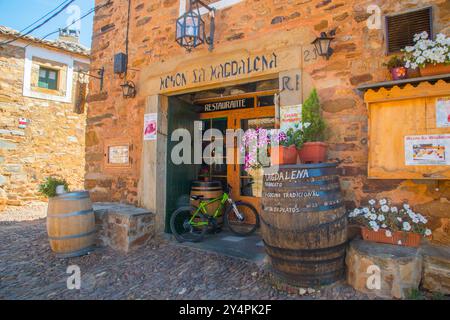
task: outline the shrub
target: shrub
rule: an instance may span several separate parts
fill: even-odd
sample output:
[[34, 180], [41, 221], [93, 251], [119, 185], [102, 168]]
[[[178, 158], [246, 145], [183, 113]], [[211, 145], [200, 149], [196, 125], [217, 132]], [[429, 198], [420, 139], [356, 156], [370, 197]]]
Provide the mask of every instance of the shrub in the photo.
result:
[[56, 187], [60, 185], [64, 185], [64, 187], [67, 193], [69, 191], [68, 184], [65, 179], [60, 179], [53, 177], [48, 177], [39, 187], [39, 193], [48, 197], [49, 198], [57, 196], [56, 191]]

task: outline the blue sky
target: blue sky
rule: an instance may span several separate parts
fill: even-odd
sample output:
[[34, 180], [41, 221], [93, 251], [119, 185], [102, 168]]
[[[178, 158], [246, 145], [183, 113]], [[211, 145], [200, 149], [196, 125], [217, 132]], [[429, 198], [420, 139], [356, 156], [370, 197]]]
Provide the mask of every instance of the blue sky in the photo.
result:
[[[65, 0], [0, 0], [0, 25], [4, 25], [17, 30], [21, 30], [61, 4]], [[78, 9], [75, 7], [72, 13], [65, 11], [62, 12], [48, 23], [31, 34], [37, 37], [42, 37], [58, 29], [67, 25], [67, 21], [73, 22], [72, 16], [76, 16]], [[80, 42], [89, 48], [91, 44], [93, 13], [81, 21], [81, 31]], [[95, 0], [75, 0], [73, 4], [78, 6], [81, 17], [83, 15], [95, 6]], [[47, 39], [54, 40], [59, 35], [55, 34]]]

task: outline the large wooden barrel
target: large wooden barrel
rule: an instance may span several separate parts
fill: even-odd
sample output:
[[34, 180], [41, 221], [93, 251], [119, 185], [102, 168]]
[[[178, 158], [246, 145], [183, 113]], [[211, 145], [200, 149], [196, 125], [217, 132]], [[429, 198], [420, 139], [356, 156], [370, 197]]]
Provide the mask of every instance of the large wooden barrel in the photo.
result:
[[83, 255], [93, 250], [95, 243], [95, 218], [94, 213], [90, 199], [89, 193], [85, 191], [79, 191], [65, 194], [49, 199], [47, 218], [47, 228], [51, 249], [60, 257], [73, 257]]
[[278, 171], [270, 168], [265, 170], [261, 217], [261, 232], [265, 245], [266, 251], [270, 258], [272, 272], [284, 282], [296, 286], [317, 286], [330, 284], [344, 277], [344, 266], [347, 238], [347, 219], [341, 193], [339, 180], [335, 162], [326, 164], [312, 164], [279, 166]]
[[[193, 181], [191, 187], [191, 195], [203, 196], [202, 201], [208, 201], [220, 197], [223, 193], [223, 189], [221, 181]], [[219, 206], [221, 202], [215, 202], [207, 207], [207, 213], [212, 216], [216, 210]], [[198, 199], [195, 201], [191, 199], [191, 204], [198, 207], [199, 203]], [[223, 216], [218, 217], [218, 222], [220, 225], [223, 221]]]

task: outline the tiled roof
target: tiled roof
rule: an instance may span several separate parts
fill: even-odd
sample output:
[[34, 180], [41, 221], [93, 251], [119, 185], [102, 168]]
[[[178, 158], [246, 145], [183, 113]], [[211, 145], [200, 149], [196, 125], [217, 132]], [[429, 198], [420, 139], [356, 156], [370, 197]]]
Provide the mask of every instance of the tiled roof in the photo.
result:
[[[40, 44], [56, 48], [73, 53], [82, 55], [86, 56], [90, 56], [90, 49], [80, 44], [72, 42], [67, 41], [55, 40], [42, 40], [38, 38], [28, 35], [21, 37], [22, 40], [29, 41]], [[17, 31], [8, 27], [0, 25], [0, 35], [4, 35], [12, 38], [21, 36], [19, 35], [21, 34]]]

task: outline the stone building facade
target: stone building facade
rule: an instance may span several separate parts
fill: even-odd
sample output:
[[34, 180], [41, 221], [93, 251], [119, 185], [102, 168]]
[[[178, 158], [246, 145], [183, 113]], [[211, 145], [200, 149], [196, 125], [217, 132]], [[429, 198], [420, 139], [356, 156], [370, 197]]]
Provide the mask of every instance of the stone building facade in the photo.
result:
[[89, 73], [89, 50], [76, 42], [60, 41], [41, 41], [30, 36], [8, 43], [19, 35], [15, 30], [0, 26], [0, 66], [0, 208], [5, 205], [20, 205], [29, 200], [43, 199], [38, 193], [38, 186], [47, 176], [58, 176], [66, 179], [72, 190], [84, 189], [85, 137], [87, 78], [83, 73]]
[[[303, 102], [312, 88], [317, 88], [328, 127], [329, 158], [341, 160], [341, 181], [347, 208], [353, 208], [372, 198], [387, 197], [397, 203], [405, 200], [430, 217], [436, 243], [450, 243], [450, 182], [443, 180], [407, 180], [369, 179], [367, 174], [368, 158], [368, 112], [361, 92], [356, 88], [365, 83], [389, 80], [389, 75], [383, 63], [387, 61], [384, 16], [429, 6], [433, 6], [433, 27], [435, 33], [442, 32], [450, 35], [450, 5], [448, 0], [351, 1], [329, 0], [303, 0], [299, 1], [277, 0], [240, 0], [207, 1], [217, 7], [216, 16], [215, 49], [210, 53], [206, 45], [187, 52], [175, 42], [176, 19], [185, 11], [186, 1], [170, 0], [153, 1], [131, 0], [129, 28], [127, 32], [127, 13], [129, 1], [117, 0], [111, 5], [97, 11], [94, 21], [94, 28], [91, 70], [105, 67], [105, 88], [102, 93], [91, 86], [89, 100], [91, 107], [88, 111], [86, 139], [86, 188], [90, 190], [94, 200], [124, 202], [142, 206], [157, 213], [157, 220], [164, 221], [164, 200], [166, 196], [166, 160], [168, 96], [202, 91], [207, 89], [259, 80], [278, 79], [283, 75], [297, 72], [301, 80], [301, 89], [296, 98]], [[228, 61], [254, 59], [259, 55], [268, 57], [276, 55], [277, 64], [274, 69], [254, 72], [251, 76], [209, 77], [204, 81], [183, 78], [186, 70], [203, 70]], [[125, 52], [128, 38], [128, 79], [137, 83], [137, 97], [124, 100], [120, 86], [124, 80], [113, 73], [113, 58], [116, 53]], [[106, 147], [120, 140], [129, 147], [129, 166], [112, 168], [105, 163]], [[336, 35], [332, 45], [334, 52], [329, 60], [317, 56], [311, 43], [321, 32], [328, 32], [335, 29]], [[158, 138], [156, 142], [143, 140], [144, 113], [158, 113]], [[104, 1], [96, 0], [97, 5]]]

